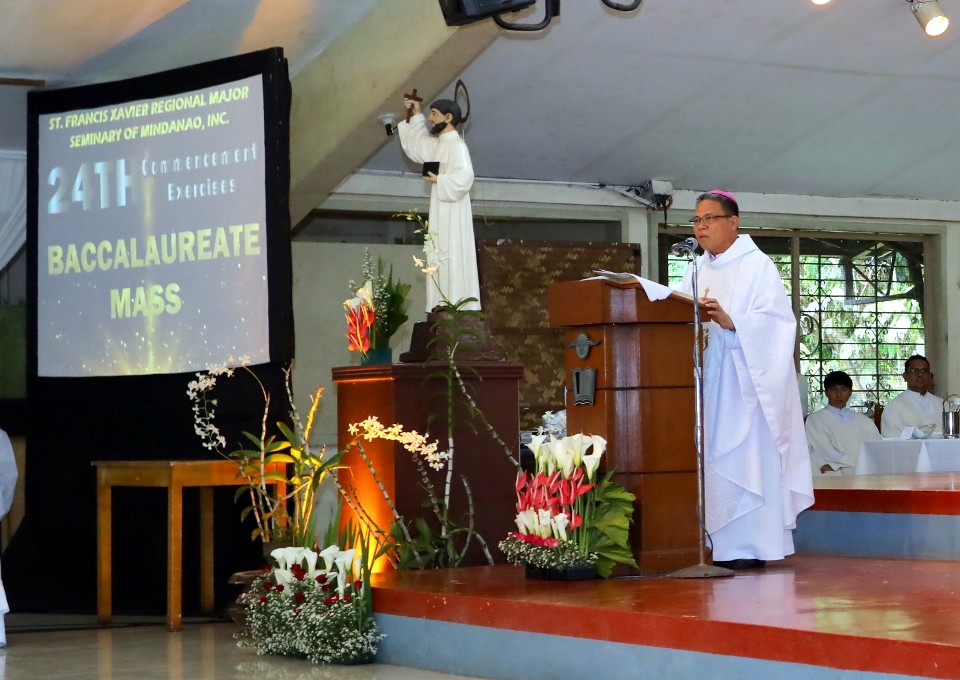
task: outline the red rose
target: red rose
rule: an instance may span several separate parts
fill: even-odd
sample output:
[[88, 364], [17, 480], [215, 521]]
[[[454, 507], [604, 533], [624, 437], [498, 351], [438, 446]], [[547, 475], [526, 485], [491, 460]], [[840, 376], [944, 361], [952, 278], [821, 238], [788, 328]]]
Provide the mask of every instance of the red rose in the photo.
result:
[[283, 585], [277, 585], [275, 589], [277, 593], [278, 592], [283, 592], [285, 588], [285, 586]]
[[267, 600], [268, 599], [264, 596], [262, 596], [259, 598], [259, 602], [261, 605], [266, 604]]
[[348, 603], [352, 601], [352, 595], [348, 594], [345, 594], [342, 599], [346, 603]]
[[298, 592], [294, 594], [294, 600], [299, 603], [299, 602], [303, 602], [306, 598], [306, 597], [303, 592]]

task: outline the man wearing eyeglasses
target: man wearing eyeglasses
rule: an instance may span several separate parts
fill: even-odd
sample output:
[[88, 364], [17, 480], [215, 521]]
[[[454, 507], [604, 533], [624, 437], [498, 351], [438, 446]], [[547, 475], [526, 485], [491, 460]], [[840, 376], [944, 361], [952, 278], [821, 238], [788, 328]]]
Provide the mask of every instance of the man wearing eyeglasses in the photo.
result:
[[931, 392], [933, 377], [928, 360], [923, 355], [913, 355], [906, 361], [903, 376], [908, 388], [885, 405], [881, 417], [881, 433], [884, 438], [900, 438], [906, 429], [931, 424], [935, 425], [934, 433], [942, 433], [942, 418], [943, 400]]
[[[734, 569], [763, 567], [767, 560], [779, 560], [794, 552], [793, 534], [798, 513], [813, 504], [812, 476], [794, 361], [796, 320], [776, 267], [748, 235], [739, 235], [739, 209], [735, 198], [725, 191], [715, 190], [698, 196], [693, 221], [695, 237], [705, 253], [696, 260], [700, 301], [706, 316], [707, 345], [704, 354], [704, 472], [706, 527], [713, 549], [713, 564]], [[684, 277], [683, 290], [692, 294], [692, 262]]]

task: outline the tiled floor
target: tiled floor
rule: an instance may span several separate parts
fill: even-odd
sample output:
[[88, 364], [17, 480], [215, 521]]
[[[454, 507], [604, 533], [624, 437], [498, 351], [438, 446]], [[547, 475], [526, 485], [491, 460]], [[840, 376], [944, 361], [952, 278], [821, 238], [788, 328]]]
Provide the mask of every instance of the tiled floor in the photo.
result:
[[456, 680], [456, 676], [380, 664], [347, 667], [333, 666], [318, 666], [302, 660], [257, 655], [251, 650], [238, 648], [232, 636], [236, 629], [233, 623], [186, 623], [180, 633], [168, 633], [162, 616], [155, 624], [118, 626], [99, 629], [92, 627], [69, 630], [42, 630], [44, 626], [82, 625], [85, 617], [36, 617], [28, 628], [34, 632], [18, 632], [19, 625], [8, 629], [8, 645], [0, 651], [0, 680], [380, 680]]

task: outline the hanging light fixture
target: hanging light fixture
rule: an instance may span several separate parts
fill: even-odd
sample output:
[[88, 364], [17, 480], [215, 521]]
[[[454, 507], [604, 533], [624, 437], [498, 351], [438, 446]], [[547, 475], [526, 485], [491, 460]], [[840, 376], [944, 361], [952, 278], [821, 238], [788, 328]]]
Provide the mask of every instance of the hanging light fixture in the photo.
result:
[[831, 0], [811, 0], [812, 4], [819, 6], [825, 5], [829, 3]]
[[942, 10], [938, 0], [906, 0], [910, 3], [910, 8], [917, 20], [928, 36], [935, 37], [944, 33], [949, 25], [949, 21]]

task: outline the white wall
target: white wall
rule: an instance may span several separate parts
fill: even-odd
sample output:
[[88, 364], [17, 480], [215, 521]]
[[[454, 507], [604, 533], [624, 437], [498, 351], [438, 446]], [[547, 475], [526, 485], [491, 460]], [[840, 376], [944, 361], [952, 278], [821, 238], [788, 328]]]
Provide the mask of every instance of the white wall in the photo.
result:
[[[293, 286], [296, 353], [293, 381], [297, 408], [304, 419], [310, 404], [309, 397], [318, 386], [323, 386], [324, 390], [311, 439], [313, 444], [327, 444], [333, 451], [336, 447], [336, 387], [332, 382], [331, 373], [332, 367], [359, 365], [359, 352], [348, 352], [343, 302], [354, 295], [348, 284], [351, 280], [361, 284], [365, 244], [337, 244], [294, 241], [293, 246]], [[408, 350], [413, 322], [425, 320], [425, 285], [422, 273], [414, 266], [412, 255], [423, 255], [419, 246], [387, 246], [369, 245], [373, 257], [381, 256], [387, 269], [393, 264], [395, 278], [412, 285], [409, 297], [408, 321], [391, 339], [395, 361], [400, 353]]]

